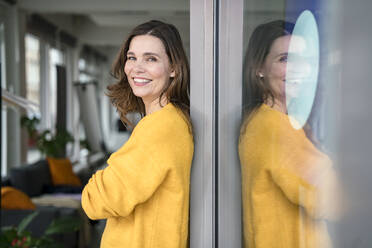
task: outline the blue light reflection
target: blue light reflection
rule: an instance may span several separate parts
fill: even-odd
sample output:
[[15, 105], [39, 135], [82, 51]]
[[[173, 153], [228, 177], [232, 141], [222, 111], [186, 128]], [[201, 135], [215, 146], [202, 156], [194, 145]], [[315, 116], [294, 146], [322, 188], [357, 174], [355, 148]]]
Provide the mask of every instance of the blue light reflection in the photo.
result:
[[286, 102], [288, 114], [292, 125], [295, 129], [299, 129], [304, 126], [310, 114], [314, 100], [317, 87], [319, 66], [319, 38], [317, 24], [313, 14], [308, 10], [304, 10], [297, 20], [292, 35], [288, 51], [288, 58], [286, 72], [286, 82], [285, 86], [286, 94]]

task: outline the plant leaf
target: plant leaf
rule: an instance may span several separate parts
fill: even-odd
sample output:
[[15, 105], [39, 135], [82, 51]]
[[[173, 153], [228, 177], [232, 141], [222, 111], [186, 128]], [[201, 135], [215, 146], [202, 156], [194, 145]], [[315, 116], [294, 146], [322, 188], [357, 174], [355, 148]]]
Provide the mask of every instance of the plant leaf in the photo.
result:
[[[15, 227], [4, 227], [6, 228], [2, 228], [2, 231], [0, 237], [0, 242], [1, 244], [5, 242], [10, 242], [15, 238], [17, 237], [17, 232]], [[0, 247], [2, 247], [1, 245]]]
[[18, 227], [18, 234], [20, 235], [23, 231], [29, 224], [39, 213], [40, 212], [34, 211], [36, 212], [32, 213], [24, 218], [20, 223]]
[[1, 230], [3, 233], [9, 231], [13, 230], [16, 228], [13, 226], [5, 226], [1, 228]]
[[71, 232], [75, 231], [79, 229], [81, 225], [81, 222], [79, 218], [71, 217], [63, 217], [52, 222], [48, 227], [45, 232], [45, 235], [49, 235], [59, 233]]

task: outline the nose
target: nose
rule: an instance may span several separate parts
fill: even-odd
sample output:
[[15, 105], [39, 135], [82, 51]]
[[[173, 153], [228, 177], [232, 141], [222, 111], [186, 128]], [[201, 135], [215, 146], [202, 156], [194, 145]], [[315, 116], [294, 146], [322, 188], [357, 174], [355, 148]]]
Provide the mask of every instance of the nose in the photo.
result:
[[289, 72], [295, 75], [303, 77], [307, 77], [311, 72], [313, 70], [312, 65], [310, 62], [303, 58], [302, 59], [296, 58], [296, 59], [288, 61], [287, 66], [287, 72]]
[[135, 63], [133, 68], [134, 72], [138, 73], [140, 72], [144, 72], [145, 70], [143, 63], [141, 60], [137, 60]]

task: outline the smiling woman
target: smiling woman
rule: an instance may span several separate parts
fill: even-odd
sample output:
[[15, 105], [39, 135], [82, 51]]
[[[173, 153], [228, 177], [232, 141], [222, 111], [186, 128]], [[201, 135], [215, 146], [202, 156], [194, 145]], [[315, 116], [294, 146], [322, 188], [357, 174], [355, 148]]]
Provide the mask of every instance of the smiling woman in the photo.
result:
[[189, 115], [189, 67], [178, 31], [173, 25], [157, 21], [151, 21], [138, 26], [134, 29], [120, 51], [113, 68], [113, 74], [119, 81], [108, 87], [108, 94], [121, 116], [122, 121], [127, 124], [131, 124], [125, 116], [130, 112], [140, 112], [144, 117], [135, 127], [129, 140], [117, 151], [111, 155], [107, 162], [109, 166], [105, 169], [95, 173], [84, 188], [82, 195], [82, 205], [87, 215], [92, 219], [107, 219], [107, 223], [101, 242], [101, 247], [132, 247], [136, 248], [149, 247], [186, 247], [188, 234], [189, 192], [191, 162], [193, 154], [193, 140]]
[[[243, 121], [239, 142], [239, 154], [242, 172], [242, 187], [244, 238], [244, 247], [314, 247], [327, 248], [332, 246], [327, 227], [327, 222], [337, 219], [340, 214], [338, 207], [339, 181], [331, 159], [322, 151], [315, 146], [316, 140], [310, 138], [311, 131], [300, 128], [295, 129], [288, 114], [286, 102], [297, 97], [294, 79], [289, 80], [287, 73], [289, 64], [298, 71], [303, 68], [301, 60], [293, 61], [294, 56], [303, 50], [304, 38], [292, 34], [294, 24], [278, 20], [259, 25], [254, 31], [249, 42], [246, 58], [246, 82], [249, 89], [250, 104], [246, 110], [247, 115]], [[292, 60], [287, 57], [292, 56]]]
[[159, 38], [149, 35], [141, 35], [134, 37], [130, 45], [127, 55], [127, 61], [125, 65], [125, 73], [127, 77], [134, 94], [142, 99], [145, 105], [147, 115], [155, 111], [165, 104], [167, 100], [163, 95], [161, 100], [159, 98], [162, 92], [166, 87], [170, 79], [175, 77], [175, 72], [170, 67], [169, 61], [163, 45]]
[[[122, 47], [113, 66], [112, 75], [120, 81], [108, 87], [108, 94], [114, 106], [118, 109], [122, 121], [129, 125], [133, 125], [126, 119], [126, 114], [130, 112], [138, 112], [145, 116], [156, 110], [168, 101], [181, 110], [189, 123], [189, 107], [190, 103], [189, 96], [189, 64], [182, 43], [181, 38], [176, 28], [172, 25], [157, 21], [151, 21], [136, 27], [132, 32]], [[146, 86], [140, 90], [140, 85]], [[148, 94], [146, 95], [137, 95], [137, 89], [139, 94]], [[153, 88], [157, 91], [152, 92]], [[134, 83], [136, 78], [136, 86]]]

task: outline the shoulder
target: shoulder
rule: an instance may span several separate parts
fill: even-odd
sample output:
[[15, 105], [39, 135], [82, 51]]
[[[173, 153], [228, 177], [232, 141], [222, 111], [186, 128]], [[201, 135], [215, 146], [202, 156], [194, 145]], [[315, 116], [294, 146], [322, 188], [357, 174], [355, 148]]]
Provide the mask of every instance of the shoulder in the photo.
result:
[[278, 126], [282, 126], [283, 121], [283, 117], [278, 113], [274, 110], [273, 110], [268, 106], [263, 104], [255, 110], [250, 115], [245, 117], [242, 124], [241, 129], [241, 136], [248, 135], [261, 135], [270, 133], [274, 131]]
[[143, 118], [137, 125], [133, 131], [132, 136], [139, 137], [145, 137], [151, 139], [161, 140], [166, 138], [168, 140], [173, 140], [177, 138], [188, 137], [188, 138], [192, 136], [190, 130], [189, 125], [181, 110], [178, 110], [173, 104], [168, 104], [160, 110], [150, 115]]
[[257, 113], [256, 122], [258, 122], [265, 128], [270, 127], [281, 126], [285, 126], [289, 124], [287, 115], [273, 109], [264, 103], [259, 109]]
[[272, 147], [274, 146], [283, 149], [291, 147], [291, 145], [296, 146], [303, 146], [307, 138], [302, 129], [297, 130], [294, 128], [292, 126], [287, 115], [273, 109], [266, 105], [262, 105], [247, 119], [245, 120], [245, 124], [243, 124], [241, 132], [240, 141], [245, 143], [250, 142], [255, 145], [259, 144], [263, 144], [264, 147]]

